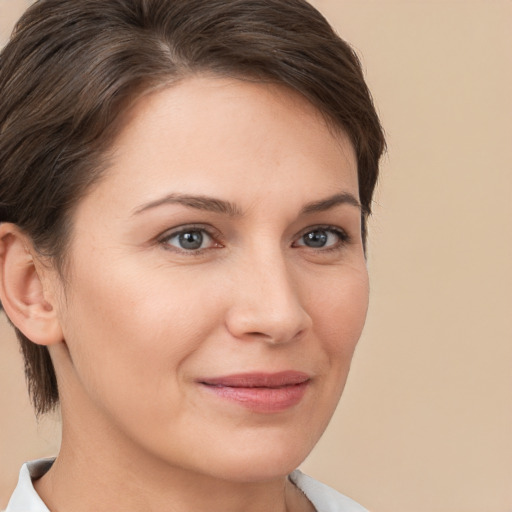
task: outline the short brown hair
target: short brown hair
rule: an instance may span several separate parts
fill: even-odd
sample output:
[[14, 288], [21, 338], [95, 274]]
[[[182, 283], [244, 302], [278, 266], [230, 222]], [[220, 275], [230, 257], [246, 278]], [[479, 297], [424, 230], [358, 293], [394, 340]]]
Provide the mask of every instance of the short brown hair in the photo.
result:
[[[192, 74], [201, 72], [283, 84], [301, 93], [335, 126], [344, 130], [352, 140], [357, 156], [360, 200], [363, 207], [363, 240], [366, 233], [366, 219], [371, 211], [371, 200], [378, 174], [378, 163], [385, 146], [383, 133], [357, 57], [348, 44], [338, 37], [320, 13], [304, 0], [39, 0], [22, 16], [0, 58], [0, 222], [14, 222], [31, 237], [37, 250], [53, 259], [57, 268], [62, 272], [73, 207], [105, 170], [101, 161], [119, 128], [117, 121], [129, 102], [151, 88], [173, 83]], [[52, 409], [58, 402], [58, 387], [54, 369], [47, 348], [33, 343], [16, 329], [22, 349], [30, 395], [38, 414]]]

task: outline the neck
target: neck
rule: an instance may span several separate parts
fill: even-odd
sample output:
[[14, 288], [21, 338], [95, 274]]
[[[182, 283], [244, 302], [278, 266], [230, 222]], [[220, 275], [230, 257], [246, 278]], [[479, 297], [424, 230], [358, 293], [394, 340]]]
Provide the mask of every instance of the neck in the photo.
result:
[[190, 512], [202, 511], [221, 512], [299, 512], [314, 511], [313, 507], [301, 492], [284, 476], [261, 482], [232, 482], [171, 465], [165, 461], [141, 452], [116, 432], [103, 430], [102, 440], [90, 435], [92, 431], [97, 432], [98, 428], [77, 427], [77, 422], [69, 423], [63, 417], [63, 432], [61, 452], [49, 472], [34, 484], [37, 492], [51, 511], [71, 510], [75, 512], [123, 510], [127, 512], [160, 512], [180, 510]]

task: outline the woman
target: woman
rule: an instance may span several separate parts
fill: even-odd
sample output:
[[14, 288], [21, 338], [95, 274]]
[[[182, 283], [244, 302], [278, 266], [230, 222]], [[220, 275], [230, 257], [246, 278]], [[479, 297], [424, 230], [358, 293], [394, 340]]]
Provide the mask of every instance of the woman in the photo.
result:
[[307, 2], [294, 0], [40, 0], [23, 16], [2, 55], [0, 75], [0, 299], [22, 345], [30, 393], [38, 415], [60, 405], [62, 416], [62, 448], [56, 459], [25, 464], [7, 511], [87, 510], [362, 511], [353, 501], [294, 470], [317, 443], [339, 400], [367, 311], [368, 283], [364, 250], [366, 224], [385, 140], [356, 56]]

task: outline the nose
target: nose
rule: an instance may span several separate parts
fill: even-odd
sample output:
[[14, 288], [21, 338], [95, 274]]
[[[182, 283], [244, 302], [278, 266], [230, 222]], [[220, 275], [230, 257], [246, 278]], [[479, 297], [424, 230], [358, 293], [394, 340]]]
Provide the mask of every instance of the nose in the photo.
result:
[[243, 269], [232, 274], [233, 279], [231, 308], [227, 311], [226, 323], [228, 331], [235, 337], [242, 340], [260, 340], [273, 344], [278, 344], [300, 339], [311, 327], [313, 321], [301, 302], [300, 295], [301, 283], [291, 273], [282, 259], [271, 258], [268, 254], [258, 258], [253, 258], [245, 264]]

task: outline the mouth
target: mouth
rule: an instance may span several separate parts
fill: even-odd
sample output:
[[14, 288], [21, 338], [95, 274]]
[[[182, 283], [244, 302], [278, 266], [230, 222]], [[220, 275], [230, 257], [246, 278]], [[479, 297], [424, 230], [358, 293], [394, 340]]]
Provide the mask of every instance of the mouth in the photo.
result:
[[249, 373], [202, 379], [197, 382], [207, 391], [218, 397], [256, 412], [265, 413], [273, 413], [283, 411], [297, 405], [302, 399], [311, 381], [310, 376], [302, 372], [292, 371], [286, 371], [275, 373]]

